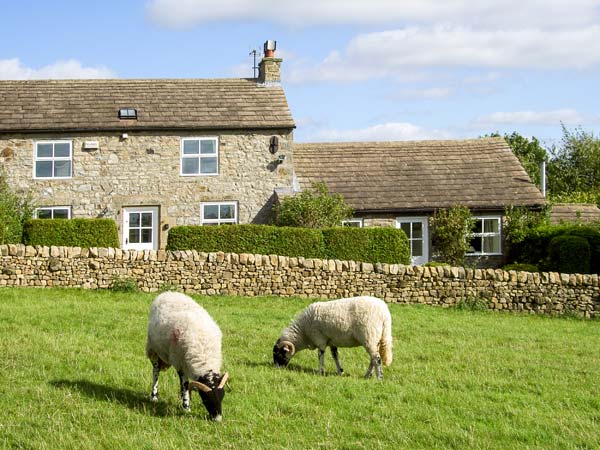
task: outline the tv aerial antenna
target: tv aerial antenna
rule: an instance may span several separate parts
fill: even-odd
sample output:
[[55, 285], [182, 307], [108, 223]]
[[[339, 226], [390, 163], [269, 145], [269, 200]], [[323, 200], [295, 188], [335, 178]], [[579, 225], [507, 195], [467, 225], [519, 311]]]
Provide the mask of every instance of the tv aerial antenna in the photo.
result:
[[258, 69], [257, 62], [257, 56], [261, 56], [263, 54], [256, 48], [251, 48], [253, 49], [249, 52], [249, 56], [253, 56], [253, 67], [252, 65], [253, 73], [253, 77], [257, 79], [257, 73]]

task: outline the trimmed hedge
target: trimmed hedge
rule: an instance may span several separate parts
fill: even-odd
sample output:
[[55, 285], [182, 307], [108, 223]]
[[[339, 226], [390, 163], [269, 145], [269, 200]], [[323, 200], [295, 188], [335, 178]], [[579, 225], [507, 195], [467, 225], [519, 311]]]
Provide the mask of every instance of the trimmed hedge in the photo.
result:
[[590, 273], [590, 246], [587, 240], [583, 237], [572, 235], [560, 235], [551, 239], [548, 251], [548, 255], [551, 265], [555, 266], [557, 271], [565, 273]]
[[69, 246], [86, 248], [95, 247], [108, 247], [119, 248], [120, 246], [116, 222], [111, 219], [88, 219], [81, 218], [77, 219], [32, 219], [25, 222], [23, 230], [23, 243], [27, 245], [56, 246]]
[[235, 253], [274, 254], [285, 256], [299, 256], [310, 258], [352, 260], [368, 262], [399, 263], [408, 264], [410, 260], [407, 237], [400, 229], [386, 228], [358, 228], [340, 227], [325, 229], [290, 227], [281, 227], [262, 225], [221, 225], [217, 226], [178, 226], [169, 230], [167, 250], [194, 250], [202, 252], [214, 252], [218, 251]]
[[600, 228], [593, 226], [569, 225], [559, 225], [557, 226], [548, 225], [534, 228], [525, 239], [521, 243], [513, 245], [511, 254], [514, 255], [514, 260], [524, 263], [533, 264], [537, 266], [542, 271], [564, 271], [561, 267], [560, 261], [554, 249], [550, 256], [551, 241], [558, 236], [575, 236], [586, 240], [589, 247], [589, 253], [584, 253], [578, 257], [587, 259], [586, 265], [581, 268], [589, 267], [587, 271], [578, 273], [600, 273]]
[[194, 250], [204, 252], [215, 252], [219, 251], [234, 253], [275, 254], [285, 256], [303, 256], [309, 258], [324, 258], [325, 250], [322, 233], [318, 229], [268, 226], [264, 225], [219, 225], [217, 226], [178, 226], [169, 230], [167, 246], [167, 250]]

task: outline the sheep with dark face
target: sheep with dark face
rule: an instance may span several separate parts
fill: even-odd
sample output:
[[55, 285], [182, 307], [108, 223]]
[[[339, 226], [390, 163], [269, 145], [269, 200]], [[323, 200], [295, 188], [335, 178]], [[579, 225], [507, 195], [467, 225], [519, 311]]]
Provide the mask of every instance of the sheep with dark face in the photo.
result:
[[350, 347], [363, 346], [370, 357], [370, 364], [365, 375], [368, 379], [375, 368], [378, 380], [383, 378], [381, 364], [388, 366], [392, 361], [392, 339], [391, 330], [392, 324], [390, 312], [384, 301], [375, 297], [361, 296], [311, 304], [297, 316], [291, 325], [282, 332], [273, 349], [273, 358], [276, 366], [285, 367], [296, 353], [306, 348], [311, 349], [317, 348], [319, 352], [319, 373], [324, 374], [324, 355], [326, 347], [329, 346], [339, 375], [343, 373], [338, 356], [338, 347]]
[[191, 298], [183, 294], [175, 292], [166, 292], [157, 296], [151, 305], [146, 348], [146, 353], [153, 365], [153, 381], [151, 397], [153, 401], [158, 401], [158, 379], [160, 371], [173, 365], [179, 376], [183, 408], [188, 411], [190, 407], [189, 390], [197, 390], [211, 418], [219, 422], [222, 417], [222, 402], [224, 395], [224, 387], [229, 374], [220, 375], [222, 362], [221, 347], [222, 334], [218, 326], [207, 312]]

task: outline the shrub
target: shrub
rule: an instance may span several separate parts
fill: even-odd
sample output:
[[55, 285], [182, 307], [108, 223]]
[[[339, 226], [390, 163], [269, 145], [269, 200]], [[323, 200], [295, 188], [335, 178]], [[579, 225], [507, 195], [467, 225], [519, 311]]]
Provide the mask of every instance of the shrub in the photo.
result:
[[590, 269], [590, 246], [587, 239], [579, 236], [569, 235], [560, 235], [553, 238], [550, 242], [548, 252], [548, 262], [547, 267], [551, 270], [566, 273], [589, 273]]
[[22, 243], [23, 223], [32, 216], [33, 208], [31, 197], [29, 193], [20, 193], [14, 192], [5, 179], [4, 173], [0, 171], [0, 244], [17, 243]]
[[456, 206], [449, 209], [444, 209], [436, 210], [434, 214], [431, 218], [431, 233], [432, 243], [438, 257], [454, 266], [462, 266], [464, 263], [464, 257], [469, 248], [469, 242], [468, 238], [474, 225], [474, 220], [469, 208], [462, 206]]
[[519, 271], [534, 272], [538, 272], [539, 270], [537, 266], [532, 264], [522, 263], [512, 263], [506, 265], [502, 267], [502, 270], [507, 271], [512, 270]]
[[114, 292], [137, 292], [139, 289], [136, 280], [132, 278], [125, 277], [123, 278], [119, 277], [115, 277], [112, 282], [110, 290]]
[[407, 236], [402, 230], [388, 227], [376, 228], [336, 227], [322, 230], [328, 259], [352, 260], [356, 261], [409, 264], [410, 260], [410, 252]]
[[110, 219], [32, 219], [25, 222], [23, 232], [23, 242], [27, 245], [60, 246], [68, 246], [88, 248], [91, 247], [111, 247], [118, 248], [120, 247], [116, 222]]
[[467, 296], [469, 297], [464, 297], [459, 300], [456, 305], [456, 308], [460, 310], [481, 311], [487, 310], [489, 307], [489, 301], [484, 298], [472, 296]]
[[303, 256], [309, 258], [322, 258], [326, 256], [322, 234], [319, 230], [293, 227], [280, 227], [261, 225], [219, 225], [217, 226], [181, 226], [172, 228], [169, 232], [167, 250], [194, 250], [202, 252], [215, 252], [219, 251], [237, 253], [276, 254], [287, 256]]

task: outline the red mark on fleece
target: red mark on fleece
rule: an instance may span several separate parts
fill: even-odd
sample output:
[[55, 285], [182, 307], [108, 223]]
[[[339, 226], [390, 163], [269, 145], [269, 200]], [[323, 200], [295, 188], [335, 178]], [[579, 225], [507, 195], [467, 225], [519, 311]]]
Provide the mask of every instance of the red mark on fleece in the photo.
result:
[[179, 340], [181, 334], [179, 330], [178, 329], [174, 329], [171, 334], [170, 339], [171, 342], [173, 343], [177, 343]]

